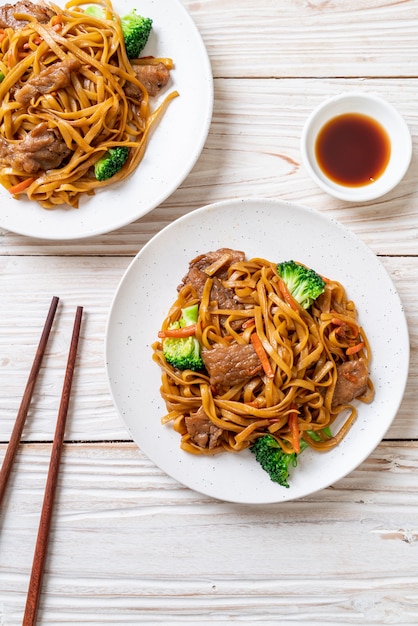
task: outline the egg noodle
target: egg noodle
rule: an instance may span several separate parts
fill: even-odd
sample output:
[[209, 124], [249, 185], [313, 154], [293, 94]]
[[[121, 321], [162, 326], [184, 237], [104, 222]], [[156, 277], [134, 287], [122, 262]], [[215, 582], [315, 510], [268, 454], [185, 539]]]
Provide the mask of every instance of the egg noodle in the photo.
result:
[[[326, 451], [337, 445], [344, 437], [358, 414], [352, 403], [334, 404], [333, 400], [340, 365], [349, 361], [362, 362], [366, 369], [366, 391], [357, 399], [370, 403], [373, 397], [373, 385], [368, 375], [371, 351], [368, 340], [358, 321], [355, 304], [347, 298], [344, 287], [337, 281], [325, 279], [325, 291], [306, 311], [284, 291], [276, 264], [260, 258], [231, 263], [222, 285], [233, 292], [235, 298], [244, 308], [219, 309], [216, 301], [210, 300], [214, 277], [208, 274], [201, 298], [190, 284], [184, 282], [162, 325], [162, 332], [181, 316], [181, 309], [195, 303], [199, 304], [199, 316], [195, 333], [203, 351], [240, 344], [250, 344], [253, 333], [259, 337], [264, 355], [260, 357], [264, 368], [244, 382], [227, 387], [211, 384], [208, 372], [181, 371], [168, 364], [163, 353], [163, 340], [153, 343], [153, 358], [162, 370], [161, 394], [169, 411], [162, 419], [163, 424], [170, 423], [181, 436], [180, 448], [194, 454], [212, 454], [224, 451], [240, 451], [249, 447], [258, 437], [270, 433], [276, 438], [285, 452], [291, 453], [300, 449], [300, 438], [317, 450]], [[201, 407], [215, 428], [222, 431], [214, 448], [201, 447], [193, 442], [186, 426], [187, 417], [196, 413]], [[334, 425], [332, 436], [322, 430]]]
[[[51, 208], [64, 203], [77, 208], [81, 195], [94, 193], [95, 189], [124, 180], [133, 172], [142, 159], [150, 131], [162, 115], [170, 101], [179, 94], [175, 91], [169, 94], [155, 110], [151, 110], [147, 90], [137, 78], [132, 65], [126, 54], [120, 20], [109, 0], [100, 0], [87, 3], [104, 6], [107, 18], [101, 19], [85, 14], [80, 0], [70, 0], [63, 9], [51, 3], [47, 5], [56, 14], [46, 23], [39, 23], [32, 15], [25, 16], [28, 25], [18, 29], [3, 28], [0, 44], [0, 71], [5, 75], [0, 85], [0, 137], [13, 143], [18, 141], [41, 123], [46, 123], [49, 129], [55, 129], [64, 140], [71, 154], [61, 167], [44, 171], [29, 178], [27, 172], [10, 167], [3, 167], [0, 174], [0, 183], [5, 187], [38, 202], [45, 208]], [[76, 59], [81, 67], [72, 73], [70, 86], [51, 93], [45, 93], [25, 104], [17, 103], [13, 97], [14, 90], [55, 63]], [[110, 179], [100, 182], [92, 174], [92, 166], [108, 149], [117, 146], [130, 147], [127, 164]], [[128, 83], [135, 85], [142, 91], [142, 98], [137, 103], [125, 95], [124, 86]], [[169, 70], [174, 66], [171, 59], [150, 58], [145, 63], [164, 63]]]

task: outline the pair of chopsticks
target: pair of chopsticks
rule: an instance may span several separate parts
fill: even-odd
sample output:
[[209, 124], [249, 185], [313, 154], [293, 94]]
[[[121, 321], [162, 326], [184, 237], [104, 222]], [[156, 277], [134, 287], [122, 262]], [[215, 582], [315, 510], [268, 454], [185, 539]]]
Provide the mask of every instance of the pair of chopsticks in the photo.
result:
[[[80, 331], [83, 308], [77, 306], [61, 397], [52, 448], [36, 544], [31, 573], [24, 616], [22, 626], [32, 626], [36, 624], [39, 601], [50, 528], [60, 460], [64, 437], [66, 420], [68, 409]], [[0, 472], [0, 507], [5, 492], [8, 480], [20, 441], [36, 381], [41, 365], [59, 301], [59, 297], [53, 296], [30, 372]]]

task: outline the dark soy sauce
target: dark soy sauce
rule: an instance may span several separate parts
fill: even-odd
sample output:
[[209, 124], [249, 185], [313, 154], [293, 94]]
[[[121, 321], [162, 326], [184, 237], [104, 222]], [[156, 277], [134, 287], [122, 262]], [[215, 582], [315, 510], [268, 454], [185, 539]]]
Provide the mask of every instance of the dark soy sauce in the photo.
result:
[[316, 142], [315, 149], [317, 161], [324, 174], [335, 182], [344, 186], [355, 187], [367, 185], [378, 179], [384, 171], [389, 161], [391, 149], [390, 140], [384, 128], [372, 118], [362, 114], [348, 113], [337, 116], [326, 123], [319, 133]]

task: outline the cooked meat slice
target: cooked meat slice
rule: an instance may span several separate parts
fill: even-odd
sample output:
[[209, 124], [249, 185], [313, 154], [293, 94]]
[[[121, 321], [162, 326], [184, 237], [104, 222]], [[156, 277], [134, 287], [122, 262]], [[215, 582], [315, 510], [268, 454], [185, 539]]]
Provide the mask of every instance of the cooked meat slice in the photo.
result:
[[69, 58], [67, 60], [54, 63], [43, 70], [40, 73], [29, 80], [19, 89], [15, 93], [15, 100], [22, 104], [28, 104], [32, 98], [35, 98], [41, 94], [47, 94], [70, 85], [71, 79], [71, 73], [79, 70], [82, 64], [76, 59]]
[[337, 366], [337, 379], [332, 402], [333, 406], [350, 403], [354, 399], [362, 395], [367, 391], [369, 374], [367, 367], [363, 359], [351, 360]]
[[[221, 280], [227, 279], [228, 269], [232, 263], [245, 260], [245, 253], [228, 248], [220, 248], [220, 249], [200, 255], [193, 259], [189, 264], [189, 271], [183, 278], [181, 283], [178, 288], [180, 290], [182, 286], [191, 283], [195, 280], [201, 282], [205, 281], [207, 276], [215, 276]], [[199, 278], [199, 272], [205, 274]]]
[[[137, 78], [144, 86], [150, 96], [153, 97], [157, 96], [160, 91], [168, 82], [170, 75], [170, 71], [162, 62], [155, 65], [150, 64], [144, 65], [139, 65], [133, 64], [132, 66], [135, 72]], [[127, 82], [124, 87], [125, 95], [136, 100], [142, 100], [143, 94], [140, 88], [133, 83]]]
[[15, 169], [28, 174], [34, 174], [42, 170], [46, 170], [59, 167], [64, 159], [71, 154], [59, 132], [54, 129], [49, 129], [47, 123], [41, 123], [28, 133], [23, 140], [15, 142], [10, 142], [0, 137], [0, 165], [13, 167]]
[[151, 97], [157, 96], [161, 89], [166, 86], [170, 77], [170, 71], [162, 62], [155, 65], [137, 65], [133, 64], [133, 68], [138, 79], [144, 86]]
[[[189, 267], [195, 267], [212, 275], [215, 275], [222, 280], [227, 278], [228, 268], [234, 263], [242, 261], [245, 259], [245, 252], [235, 250], [228, 248], [220, 248], [220, 249], [200, 255], [190, 262]], [[212, 271], [207, 272], [211, 268]]]
[[[242, 310], [245, 306], [234, 298], [234, 290], [225, 288], [219, 279], [215, 276], [213, 280], [210, 296], [210, 300], [217, 302], [218, 309], [223, 309]], [[186, 281], [180, 285], [179, 290], [186, 284], [191, 284], [200, 299], [202, 296], [206, 281], [209, 278], [207, 274], [196, 267], [192, 267], [189, 271], [188, 275], [182, 280]], [[236, 320], [231, 324], [235, 328], [240, 326], [244, 320]], [[227, 316], [221, 316], [220, 321], [221, 325], [224, 325]]]
[[[237, 300], [233, 289], [228, 289], [222, 284], [222, 280], [227, 277], [227, 271], [231, 264], [245, 259], [245, 255], [243, 252], [234, 250], [229, 248], [220, 248], [220, 249], [200, 255], [194, 259], [189, 264], [189, 271], [183, 278], [181, 283], [178, 287], [179, 292], [185, 286], [190, 284], [200, 299], [203, 293], [204, 287], [209, 276], [213, 281], [210, 296], [210, 300], [217, 302], [218, 308], [225, 309], [242, 310], [245, 306]], [[232, 322], [233, 328], [238, 328], [244, 320], [236, 320]], [[226, 316], [222, 316], [220, 320], [221, 325], [225, 324]]]
[[202, 350], [202, 357], [210, 378], [210, 382], [213, 386], [230, 387], [247, 381], [262, 370], [262, 365], [252, 345], [248, 344], [243, 345], [239, 344], [235, 344], [227, 347], [219, 346], [209, 350]]
[[39, 23], [47, 23], [55, 14], [55, 12], [45, 5], [32, 3], [28, 0], [22, 0], [13, 5], [9, 4], [0, 7], [0, 28], [5, 28], [10, 27], [16, 30], [24, 28], [28, 25], [28, 20], [21, 19], [17, 19], [13, 16], [20, 14], [34, 16]]
[[215, 448], [222, 433], [222, 430], [213, 424], [201, 406], [197, 412], [185, 417], [185, 421], [187, 430], [193, 443], [202, 448], [207, 448], [211, 449]]
[[218, 308], [223, 309], [242, 309], [243, 305], [235, 300], [234, 295], [234, 291], [230, 289], [225, 288], [217, 277], [214, 277], [210, 297], [210, 299], [218, 303]]
[[208, 275], [197, 268], [191, 268], [188, 273], [183, 279], [182, 284], [178, 286], [179, 291], [185, 284], [190, 284], [196, 292], [199, 298], [203, 297], [202, 296], [205, 285], [209, 277]]
[[[218, 308], [226, 308], [241, 309], [242, 305], [235, 300], [233, 289], [226, 289], [218, 278], [214, 277], [211, 290], [210, 299], [218, 302]], [[196, 267], [192, 267], [189, 271], [184, 284], [191, 284], [200, 299], [202, 296], [207, 279], [209, 278], [207, 274]]]

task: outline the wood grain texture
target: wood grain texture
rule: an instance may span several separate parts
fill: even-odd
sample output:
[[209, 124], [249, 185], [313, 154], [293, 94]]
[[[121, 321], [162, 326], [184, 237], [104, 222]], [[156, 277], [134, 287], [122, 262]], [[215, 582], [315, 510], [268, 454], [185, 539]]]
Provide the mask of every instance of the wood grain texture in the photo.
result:
[[[247, 506], [219, 502], [186, 489], [154, 467], [133, 444], [65, 445], [57, 494], [57, 509], [51, 529], [51, 548], [47, 564], [39, 611], [42, 624], [98, 623], [121, 624], [169, 624], [235, 621], [269, 624], [285, 623], [318, 624], [330, 623], [373, 624], [395, 623], [414, 624], [418, 616], [416, 555], [417, 543], [418, 487], [412, 475], [418, 471], [418, 444], [383, 443], [354, 473], [318, 494], [295, 502], [267, 506]], [[0, 615], [6, 625], [20, 624], [49, 455], [49, 445], [25, 444], [21, 450], [7, 513], [0, 515]]]
[[83, 307], [77, 306], [63, 384], [52, 447], [41, 512], [27, 596], [23, 622], [23, 626], [35, 626], [37, 622], [37, 617], [46, 559], [48, 555], [48, 550], [50, 530], [54, 508], [55, 496], [57, 488], [60, 462], [64, 441], [65, 428], [71, 392], [72, 382], [76, 359], [82, 318]]
[[31, 367], [27, 381], [11, 432], [6, 452], [2, 461], [0, 472], [0, 507], [6, 489], [9, 476], [12, 468], [16, 453], [20, 443], [24, 426], [35, 386], [40, 369], [55, 315], [59, 300], [60, 299], [53, 295], [50, 305]]
[[[418, 254], [418, 163], [415, 155], [418, 130], [418, 110], [416, 106], [417, 80], [390, 80], [386, 79], [358, 80], [337, 79], [229, 80], [215, 80], [215, 96], [213, 120], [208, 138], [200, 158], [190, 174], [176, 192], [159, 207], [134, 223], [109, 234], [87, 239], [83, 242], [48, 242], [30, 239], [0, 230], [0, 254], [7, 256], [17, 254], [49, 256], [99, 255], [118, 256], [133, 256], [157, 232], [173, 220], [201, 206], [217, 201], [240, 197], [264, 197], [285, 200], [317, 209], [348, 226], [379, 255], [398, 254], [405, 255]], [[312, 110], [327, 97], [354, 89], [377, 93], [393, 104], [405, 118], [413, 137], [414, 155], [406, 176], [397, 188], [379, 200], [363, 204], [349, 203], [333, 198], [318, 188], [308, 175], [301, 163], [300, 138], [305, 121]]]
[[184, 0], [184, 4], [189, 10], [198, 26], [208, 50], [215, 76], [230, 77], [261, 77], [362, 76], [400, 76], [417, 77], [418, 53], [416, 46], [418, 7], [414, 0], [351, 0], [344, 2], [325, 0], [290, 0], [284, 3], [273, 0], [263, 0], [255, 5], [252, 0], [240, 0], [239, 7], [233, 2], [218, 0]]
[[[50, 299], [56, 293], [61, 301], [3, 504], [0, 510], [0, 626], [21, 626], [75, 308], [84, 306], [83, 325], [75, 371], [38, 617], [39, 626], [76, 624], [129, 625], [246, 623], [256, 626], [400, 624], [414, 626], [418, 623], [418, 296], [418, 167], [417, 163], [418, 109], [418, 1], [412, 0], [268, 0], [255, 1], [183, 0], [206, 43], [214, 76], [214, 113], [209, 135], [198, 162], [179, 188], [160, 206], [132, 224], [114, 232], [78, 242], [55, 242], [29, 239], [0, 229], [0, 462], [4, 455]], [[349, 227], [377, 254], [394, 282], [405, 308], [411, 343], [410, 371], [403, 401], [383, 442], [355, 471], [329, 488], [301, 500], [278, 505], [246, 506], [217, 501], [184, 488], [153, 465], [132, 441], [111, 400], [105, 372], [105, 332], [109, 310], [118, 284], [133, 257], [159, 230], [177, 218], [208, 203], [239, 197], [268, 197], [310, 206]], [[304, 123], [313, 108], [330, 95], [354, 90], [369, 91], [383, 96], [403, 114], [413, 136], [413, 161], [399, 187], [378, 201], [351, 205], [326, 195], [308, 177], [301, 163], [299, 142]]]
[[[66, 440], [80, 440], [131, 439], [114, 408], [108, 386], [105, 368], [105, 334], [109, 308], [120, 280], [129, 263], [128, 258], [92, 257], [23, 257], [0, 259], [4, 292], [0, 304], [0, 388], [7, 390], [1, 399], [0, 441], [7, 441], [10, 434], [43, 322], [44, 313], [51, 292], [59, 294], [62, 302], [57, 313], [56, 332], [51, 336], [39, 377], [40, 383], [36, 388], [23, 435], [24, 439], [30, 441], [50, 441], [53, 434], [75, 306], [82, 305], [85, 310], [79, 350], [79, 362], [74, 375], [74, 392], [70, 404], [71, 417], [67, 426]], [[418, 342], [418, 304], [415, 286], [418, 281], [418, 259], [414, 257], [382, 257], [382, 262], [392, 278], [403, 302], [410, 330], [411, 352], [410, 372], [404, 399], [387, 438], [418, 438], [417, 402], [418, 370], [417, 346]], [[28, 283], [31, 287], [32, 298], [28, 294]]]

